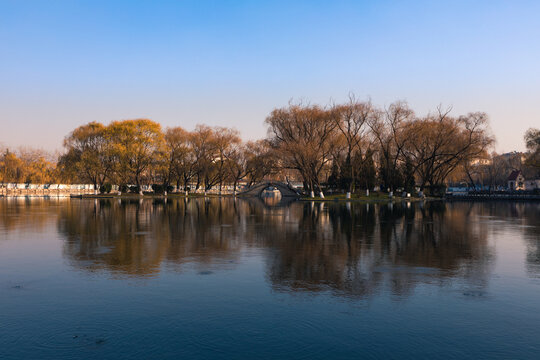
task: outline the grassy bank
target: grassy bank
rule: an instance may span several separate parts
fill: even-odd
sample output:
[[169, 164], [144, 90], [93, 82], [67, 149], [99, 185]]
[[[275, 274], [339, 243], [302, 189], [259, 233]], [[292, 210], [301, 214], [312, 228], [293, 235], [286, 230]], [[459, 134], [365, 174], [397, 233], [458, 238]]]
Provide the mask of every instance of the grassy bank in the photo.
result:
[[369, 202], [385, 202], [406, 200], [409, 201], [415, 201], [426, 200], [426, 198], [412, 197], [408, 198], [404, 198], [400, 196], [396, 196], [390, 197], [387, 193], [372, 192], [368, 197], [364, 194], [351, 194], [351, 198], [349, 199], [346, 198], [346, 194], [333, 194], [325, 195], [324, 199], [317, 197], [313, 198], [305, 196], [300, 198], [301, 201], [319, 201], [317, 202], [326, 201], [346, 201]]
[[[143, 195], [131, 193], [124, 193], [120, 195], [116, 194], [84, 194], [80, 195], [76, 194], [71, 196], [72, 198], [93, 199], [118, 198], [116, 199], [132, 199], [155, 198], [186, 198], [186, 196], [184, 193], [170, 193], [166, 196], [162, 194], [144, 193]], [[227, 197], [232, 197], [232, 194], [224, 194], [220, 195], [216, 194], [208, 194], [190, 193], [187, 197], [190, 198], [202, 198], [206, 197], [210, 198]]]
[[[404, 198], [400, 196], [389, 197], [386, 193], [373, 192], [368, 196], [361, 194], [352, 194], [350, 199], [347, 199], [345, 194], [332, 194], [326, 195], [324, 199], [318, 197], [312, 198], [307, 196], [299, 197], [299, 201], [332, 202], [383, 202], [400, 201], [405, 200], [409, 201], [432, 200], [432, 198], [422, 198], [416, 197]], [[164, 198], [186, 198], [186, 195], [183, 193], [170, 193], [166, 196], [161, 194], [146, 193], [142, 195], [130, 193], [120, 195], [116, 194], [95, 194], [74, 195], [71, 197], [86, 199], [103, 199], [107, 198], [126, 199], [141, 199]], [[189, 193], [187, 198], [206, 198], [233, 197], [233, 194], [213, 194]], [[237, 196], [238, 198], [242, 198], [242, 196]]]

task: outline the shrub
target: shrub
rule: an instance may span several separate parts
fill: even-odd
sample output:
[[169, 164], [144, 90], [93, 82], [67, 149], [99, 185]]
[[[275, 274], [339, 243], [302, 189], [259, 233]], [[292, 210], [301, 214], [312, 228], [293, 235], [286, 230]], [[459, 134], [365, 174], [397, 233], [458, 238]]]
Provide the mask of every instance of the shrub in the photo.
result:
[[425, 194], [428, 196], [438, 197], [442, 197], [445, 196], [446, 192], [446, 185], [442, 184], [438, 184], [440, 185], [426, 186], [424, 189]]
[[152, 184], [152, 190], [153, 190], [155, 194], [163, 194], [165, 190], [169, 193], [171, 193], [174, 189], [174, 187], [169, 185], [167, 186], [160, 184]]
[[130, 185], [129, 190], [131, 193], [135, 193], [138, 194], [140, 190], [139, 186], [133, 185], [135, 186], [131, 186]]
[[119, 190], [121, 193], [125, 193], [128, 192], [129, 189], [127, 185], [123, 184], [119, 186]]
[[104, 183], [100, 188], [100, 193], [104, 194], [105, 193], [110, 193], [112, 189], [112, 184], [108, 183]]

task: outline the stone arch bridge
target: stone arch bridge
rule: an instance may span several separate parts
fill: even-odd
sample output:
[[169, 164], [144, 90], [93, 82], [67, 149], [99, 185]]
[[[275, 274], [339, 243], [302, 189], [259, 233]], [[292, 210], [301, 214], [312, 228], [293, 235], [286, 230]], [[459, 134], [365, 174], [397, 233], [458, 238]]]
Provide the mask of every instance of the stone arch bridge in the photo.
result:
[[255, 197], [260, 197], [263, 191], [268, 187], [273, 186], [277, 188], [280, 192], [283, 197], [299, 197], [301, 196], [299, 192], [288, 185], [282, 182], [276, 181], [264, 181], [251, 186], [250, 188], [242, 192], [238, 193], [238, 196]]

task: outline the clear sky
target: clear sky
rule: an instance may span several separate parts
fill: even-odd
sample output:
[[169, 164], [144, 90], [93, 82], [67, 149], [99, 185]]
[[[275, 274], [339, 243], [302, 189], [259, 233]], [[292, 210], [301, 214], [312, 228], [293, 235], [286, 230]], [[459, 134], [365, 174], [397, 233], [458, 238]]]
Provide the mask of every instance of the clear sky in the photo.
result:
[[323, 104], [344, 100], [351, 91], [361, 98], [371, 97], [374, 103], [384, 106], [397, 99], [406, 100], [421, 115], [440, 105], [452, 106], [455, 115], [473, 111], [486, 111], [490, 116], [498, 151], [522, 150], [524, 130], [532, 126], [540, 127], [540, 1], [223, 1], [60, 1], [0, 0], [0, 142], [5, 146], [27, 145], [51, 150], [60, 149], [64, 136], [77, 126], [94, 120], [107, 123], [113, 120], [148, 117], [166, 126], [179, 125], [191, 130], [197, 123], [236, 127], [245, 139], [265, 137], [264, 119], [273, 108], [284, 106], [292, 98]]

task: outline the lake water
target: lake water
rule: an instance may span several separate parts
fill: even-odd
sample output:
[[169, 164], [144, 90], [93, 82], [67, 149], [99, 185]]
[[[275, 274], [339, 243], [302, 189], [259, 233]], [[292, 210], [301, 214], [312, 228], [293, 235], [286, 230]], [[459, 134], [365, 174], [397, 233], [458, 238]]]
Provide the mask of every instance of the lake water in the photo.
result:
[[381, 204], [296, 202], [289, 204], [265, 204], [261, 200], [205, 199], [133, 200], [91, 200], [0, 198], [0, 359], [349, 359], [353, 358], [490, 359], [540, 359], [540, 204], [523, 202], [447, 203], [438, 202]]

